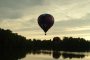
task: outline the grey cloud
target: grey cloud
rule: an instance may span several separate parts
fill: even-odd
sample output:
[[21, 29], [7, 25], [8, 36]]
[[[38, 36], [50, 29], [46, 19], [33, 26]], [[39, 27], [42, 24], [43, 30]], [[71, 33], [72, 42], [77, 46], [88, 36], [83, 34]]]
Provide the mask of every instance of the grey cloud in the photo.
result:
[[0, 19], [16, 19], [22, 17], [25, 9], [30, 8], [30, 9], [35, 6], [41, 5], [43, 3], [42, 0], [0, 0]]
[[31, 19], [27, 21], [22, 23], [24, 26], [31, 26], [34, 27], [32, 26], [36, 27], [37, 23], [37, 20], [34, 18]]
[[90, 26], [90, 14], [87, 14], [86, 16], [80, 19], [73, 19], [65, 21], [66, 20], [62, 21], [64, 20], [57, 22], [56, 21], [56, 26], [58, 26], [58, 28], [61, 27], [67, 28], [70, 27], [75, 27], [86, 26]]
[[76, 4], [80, 4], [84, 2], [85, 4], [85, 2], [89, 2], [89, 0], [85, 1], [87, 0], [42, 0], [48, 3], [49, 1], [49, 5], [51, 2], [51, 4], [62, 5], [70, 5], [75, 3]]
[[36, 6], [42, 4], [42, 0], [0, 0], [0, 7], [4, 7], [13, 8], [23, 8], [28, 6], [32, 7], [30, 6]]
[[15, 30], [16, 31], [35, 31], [39, 29], [38, 26], [37, 20], [34, 18], [33, 18], [29, 20], [24, 22], [21, 22], [23, 27], [19, 29]]
[[[72, 31], [67, 31], [64, 29], [69, 28], [79, 27], [86, 26], [90, 26], [90, 14], [87, 14], [86, 16], [81, 19], [78, 19], [74, 20], [76, 19], [72, 20], [72, 19], [67, 21], [63, 20], [64, 21], [55, 22], [54, 26], [52, 27], [51, 34], [55, 34], [53, 35], [57, 34], [55, 35], [60, 34], [62, 35], [63, 33], [64, 35], [67, 34], [89, 34], [90, 32], [90, 30], [86, 30]], [[53, 30], [53, 31], [52, 32], [52, 30]]]
[[22, 15], [22, 11], [18, 10], [14, 10], [9, 8], [1, 8], [0, 11], [0, 18], [4, 20], [4, 19], [8, 20], [6, 19], [16, 19], [21, 17]]
[[[30, 12], [32, 12], [33, 9], [32, 9], [32, 7], [39, 6], [39, 9], [41, 7], [42, 9], [43, 5], [45, 4], [45, 6], [49, 6], [51, 3], [53, 7], [53, 5], [57, 5], [58, 4], [58, 7], [59, 5], [61, 6], [61, 5], [67, 5], [67, 4], [71, 4], [72, 5], [73, 3], [77, 3], [78, 2], [78, 3], [81, 3], [86, 0], [80, 0], [78, 1], [78, 0], [69, 0], [67, 1], [67, 0], [58, 0], [56, 1], [56, 0], [0, 0], [0, 18], [3, 18], [3, 19], [16, 19], [19, 18], [23, 16], [23, 14], [25, 12], [24, 10], [26, 10], [28, 8], [32, 9]], [[88, 2], [87, 0], [86, 2]], [[45, 3], [46, 3], [46, 4]], [[38, 8], [38, 7], [37, 7]], [[38, 10], [38, 9], [37, 9]]]
[[21, 12], [9, 10], [9, 12], [7, 9], [7, 13], [4, 9], [3, 11], [0, 11], [1, 12], [0, 17], [2, 19], [16, 19], [21, 17], [22, 15], [22, 13]]

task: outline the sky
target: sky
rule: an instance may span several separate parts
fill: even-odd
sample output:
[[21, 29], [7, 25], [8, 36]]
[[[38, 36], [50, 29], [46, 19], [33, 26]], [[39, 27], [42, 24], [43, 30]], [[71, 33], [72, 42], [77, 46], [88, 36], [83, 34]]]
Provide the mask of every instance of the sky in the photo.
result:
[[[0, 28], [6, 29], [10, 29], [11, 30], [15, 33], [18, 33], [20, 35], [25, 36], [28, 40], [29, 38], [34, 39], [32, 38], [41, 39], [52, 39], [52, 38], [57, 36], [62, 38], [62, 37], [66, 36], [67, 37], [73, 36], [71, 37], [79, 37], [84, 38], [88, 40], [90, 40], [90, 0], [0, 0]], [[50, 14], [54, 17], [55, 21], [55, 22], [52, 28], [49, 29], [46, 36], [45, 36], [43, 31], [39, 26], [37, 22], [38, 16], [42, 14], [43, 14], [46, 13]]]

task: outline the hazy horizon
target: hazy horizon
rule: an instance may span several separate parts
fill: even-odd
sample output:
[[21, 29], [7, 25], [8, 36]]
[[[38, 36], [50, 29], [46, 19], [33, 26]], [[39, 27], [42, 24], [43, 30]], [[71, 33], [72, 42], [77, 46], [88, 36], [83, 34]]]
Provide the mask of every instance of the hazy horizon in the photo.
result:
[[[90, 40], [90, 0], [67, 0], [69, 1], [65, 0], [56, 0], [58, 1], [52, 0], [0, 0], [0, 28], [7, 29], [9, 29], [13, 31], [14, 32], [26, 37], [27, 38], [29, 38], [34, 39], [32, 38], [41, 39], [52, 39], [52, 38], [57, 36], [61, 37], [61, 38], [65, 36], [68, 37], [72, 36], [73, 37], [79, 37], [84, 38]], [[48, 31], [46, 36], [45, 36], [43, 31], [39, 26], [37, 22], [37, 19], [39, 15], [43, 14], [46, 13], [53, 15], [53, 16], [55, 20], [55, 22], [52, 28]]]

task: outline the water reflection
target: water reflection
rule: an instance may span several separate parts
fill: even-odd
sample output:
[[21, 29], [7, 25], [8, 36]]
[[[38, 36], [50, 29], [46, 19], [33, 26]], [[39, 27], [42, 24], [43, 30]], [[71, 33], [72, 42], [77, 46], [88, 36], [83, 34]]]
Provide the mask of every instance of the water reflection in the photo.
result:
[[62, 54], [63, 58], [71, 58], [69, 59], [74, 58], [84, 58], [86, 56], [83, 54], [73, 54], [69, 53], [68, 55], [68, 53], [64, 53]]
[[36, 51], [31, 51], [27, 52], [26, 50], [20, 50], [16, 49], [18, 50], [14, 49], [16, 50], [12, 49], [13, 50], [0, 50], [0, 60], [16, 60], [20, 59], [25, 58], [26, 54], [31, 54], [35, 55], [36, 54], [40, 55], [41, 54], [46, 55], [44, 54], [52, 56], [54, 59], [57, 59], [61, 57], [61, 55], [64, 59], [67, 58], [71, 58], [69, 59], [74, 58], [84, 58], [86, 56], [83, 54], [78, 54], [72, 53], [68, 53], [56, 51], [38, 51], [40, 50]]
[[52, 55], [54, 57], [52, 58], [58, 59], [61, 55], [61, 53], [57, 51], [53, 51]]
[[85, 54], [81, 54], [81, 53], [76, 54], [74, 51], [74, 53], [70, 53], [69, 51], [69, 53], [65, 52], [55, 51], [31, 51], [30, 55], [31, 54], [35, 54], [33, 55], [37, 54], [40, 55], [38, 54], [43, 54], [43, 55], [47, 54], [48, 55], [53, 55], [51, 56], [55, 59], [59, 59], [61, 56], [65, 59], [66, 58], [71, 58], [69, 59], [74, 58], [84, 58], [85, 56]]

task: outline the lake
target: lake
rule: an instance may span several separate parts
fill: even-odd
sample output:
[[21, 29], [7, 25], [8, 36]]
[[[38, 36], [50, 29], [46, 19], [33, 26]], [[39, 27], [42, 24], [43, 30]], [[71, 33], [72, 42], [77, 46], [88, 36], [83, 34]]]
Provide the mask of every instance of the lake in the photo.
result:
[[43, 52], [39, 53], [41, 52], [34, 53], [36, 52], [28, 54], [23, 58], [19, 60], [90, 60], [90, 53], [86, 52], [87, 53], [83, 52], [78, 52], [80, 53], [76, 52], [60, 52], [60, 53], [56, 51], [54, 53], [53, 51], [51, 52], [52, 51], [46, 52], [45, 51]]

